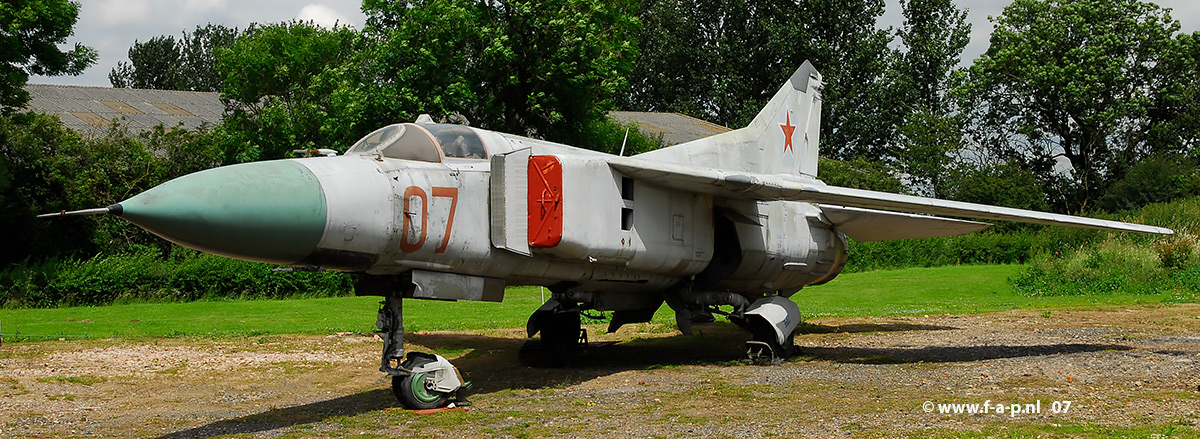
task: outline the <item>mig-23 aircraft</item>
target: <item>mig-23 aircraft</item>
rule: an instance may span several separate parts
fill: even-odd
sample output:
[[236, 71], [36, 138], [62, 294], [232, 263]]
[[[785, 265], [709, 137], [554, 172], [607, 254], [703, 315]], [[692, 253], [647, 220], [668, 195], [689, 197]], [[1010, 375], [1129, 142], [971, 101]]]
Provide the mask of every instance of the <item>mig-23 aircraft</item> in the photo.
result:
[[938, 215], [1158, 234], [1174, 233], [1159, 227], [831, 186], [817, 179], [822, 75], [806, 62], [780, 89], [747, 127], [630, 157], [618, 156], [466, 126], [434, 123], [429, 117], [376, 129], [342, 155], [256, 162], [215, 168], [177, 178], [109, 207], [44, 215], [113, 214], [182, 246], [233, 258], [291, 266], [295, 270], [335, 270], [360, 274], [355, 293], [384, 296], [377, 322], [385, 337], [380, 370], [392, 376], [394, 393], [406, 407], [425, 408], [445, 405], [463, 384], [460, 374], [442, 357], [419, 353], [403, 354], [402, 299], [502, 301], [508, 285], [542, 285], [553, 294], [528, 320], [528, 336], [540, 334], [541, 352], [553, 357], [571, 355], [587, 343], [580, 321], [581, 310], [612, 311], [609, 332], [629, 323], [647, 322], [664, 302], [675, 311], [679, 330], [689, 334], [693, 323], [711, 321], [716, 312], [750, 331], [749, 351], [774, 358], [790, 355], [801, 315], [791, 297], [805, 286], [825, 283], [837, 277], [847, 260], [847, 239], [874, 241], [957, 235], [984, 229], [988, 223], [931, 216]]

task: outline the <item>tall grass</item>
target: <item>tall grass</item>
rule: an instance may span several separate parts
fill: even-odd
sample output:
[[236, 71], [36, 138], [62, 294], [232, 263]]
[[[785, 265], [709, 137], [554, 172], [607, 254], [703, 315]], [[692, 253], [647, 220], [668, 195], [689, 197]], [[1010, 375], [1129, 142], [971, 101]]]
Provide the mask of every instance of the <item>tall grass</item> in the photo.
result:
[[7, 308], [38, 308], [125, 303], [189, 301], [203, 299], [264, 299], [329, 297], [350, 294], [352, 285], [351, 275], [333, 272], [303, 273], [274, 273], [272, 265], [242, 261], [177, 248], [170, 258], [163, 258], [150, 248], [128, 254], [102, 255], [86, 260], [52, 259], [37, 263], [24, 263], [0, 272], [0, 306]]
[[1041, 246], [1026, 270], [1011, 279], [1017, 293], [1029, 296], [1078, 295], [1115, 293], [1136, 294], [1151, 294], [1168, 293], [1180, 301], [1193, 301], [1200, 297], [1200, 231], [1200, 198], [1192, 198], [1169, 203], [1151, 205], [1139, 210], [1108, 217], [1112, 219], [1158, 225], [1174, 229], [1177, 235], [1165, 236], [1104, 232], [1074, 233], [1087, 238], [1080, 242], [1077, 237], [1057, 240]]
[[1008, 232], [994, 232], [990, 231], [960, 236], [876, 242], [851, 242], [846, 272], [860, 272], [874, 270], [978, 264], [1018, 264], [1027, 262], [1037, 251], [1039, 239], [1039, 230], [1027, 227]]

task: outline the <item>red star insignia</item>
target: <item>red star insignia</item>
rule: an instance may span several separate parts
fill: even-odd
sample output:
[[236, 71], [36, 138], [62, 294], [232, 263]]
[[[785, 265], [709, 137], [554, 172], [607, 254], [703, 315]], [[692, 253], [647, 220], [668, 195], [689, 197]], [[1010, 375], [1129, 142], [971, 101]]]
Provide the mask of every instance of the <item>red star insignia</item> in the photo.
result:
[[783, 132], [785, 136], [785, 141], [784, 150], [786, 151], [790, 150], [794, 153], [792, 138], [794, 132], [796, 127], [790, 124], [790, 112], [786, 116], [786, 121], [784, 125], [780, 125]]

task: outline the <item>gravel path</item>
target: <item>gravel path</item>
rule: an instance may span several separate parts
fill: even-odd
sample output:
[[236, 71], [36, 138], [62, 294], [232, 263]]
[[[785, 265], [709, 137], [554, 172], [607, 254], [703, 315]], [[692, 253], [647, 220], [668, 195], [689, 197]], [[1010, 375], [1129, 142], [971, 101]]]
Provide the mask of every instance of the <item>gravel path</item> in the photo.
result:
[[[451, 359], [475, 385], [470, 411], [421, 416], [395, 409], [389, 382], [377, 372], [378, 338], [363, 335], [273, 336], [232, 339], [91, 340], [4, 344], [0, 349], [0, 437], [112, 436], [117, 437], [206, 437], [233, 433], [251, 437], [340, 437], [355, 434], [410, 437], [862, 437], [976, 434], [983, 436], [1038, 435], [1200, 437], [1200, 304], [1086, 310], [1016, 311], [971, 315], [820, 319], [808, 323], [796, 340], [802, 354], [780, 366], [748, 366], [738, 362], [745, 335], [726, 323], [701, 328], [697, 337], [683, 337], [661, 324], [634, 325], [616, 334], [598, 334], [600, 326], [591, 327], [592, 340], [619, 342], [592, 348], [572, 369], [530, 369], [516, 363], [522, 329], [456, 333], [410, 334], [410, 349], [439, 352]], [[952, 404], [975, 404], [987, 414], [938, 413]]]

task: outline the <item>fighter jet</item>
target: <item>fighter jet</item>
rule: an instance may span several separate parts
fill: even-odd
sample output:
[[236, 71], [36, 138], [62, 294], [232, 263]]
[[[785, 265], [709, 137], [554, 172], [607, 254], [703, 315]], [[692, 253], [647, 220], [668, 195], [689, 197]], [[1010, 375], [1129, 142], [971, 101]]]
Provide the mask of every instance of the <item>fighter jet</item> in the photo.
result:
[[817, 179], [822, 76], [807, 62], [792, 75], [746, 128], [628, 157], [460, 125], [434, 123], [428, 116], [372, 131], [341, 155], [256, 162], [216, 168], [180, 177], [109, 207], [45, 215], [112, 214], [183, 246], [233, 258], [284, 265], [294, 270], [335, 270], [359, 274], [355, 293], [384, 296], [376, 321], [385, 338], [380, 371], [392, 376], [394, 394], [407, 407], [426, 408], [446, 405], [463, 384], [460, 374], [444, 357], [403, 351], [402, 300], [407, 299], [502, 301], [508, 285], [542, 285], [553, 294], [528, 320], [528, 336], [540, 335], [540, 354], [564, 359], [588, 344], [579, 319], [582, 311], [612, 311], [609, 332], [629, 323], [648, 322], [664, 302], [673, 310], [682, 333], [718, 314], [750, 331], [749, 352], [777, 359], [792, 354], [794, 332], [801, 320], [797, 291], [835, 279], [847, 262], [847, 239], [874, 241], [957, 235], [985, 229], [988, 223], [933, 215], [1172, 235], [1167, 228], [832, 186]]

